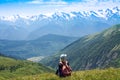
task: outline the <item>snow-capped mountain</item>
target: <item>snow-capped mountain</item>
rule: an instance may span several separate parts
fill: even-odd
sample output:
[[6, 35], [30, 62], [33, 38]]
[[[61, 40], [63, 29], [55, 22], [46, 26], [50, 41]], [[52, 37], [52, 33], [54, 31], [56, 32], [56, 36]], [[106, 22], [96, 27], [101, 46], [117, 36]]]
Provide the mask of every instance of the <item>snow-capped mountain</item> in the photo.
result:
[[2, 16], [0, 16], [0, 20], [13, 21], [13, 22], [19, 19], [23, 18], [23, 19], [35, 21], [36, 20], [41, 20], [51, 18], [55, 18], [53, 19], [60, 18], [69, 19], [75, 17], [79, 15], [79, 16], [83, 17], [87, 17], [93, 15], [97, 17], [109, 18], [110, 17], [114, 14], [116, 14], [116, 13], [120, 15], [120, 7], [119, 9], [117, 5], [116, 7], [113, 7], [113, 9], [108, 9], [110, 8], [106, 9], [101, 9], [93, 11], [84, 11], [74, 12], [76, 11], [68, 13], [62, 12], [57, 12], [50, 15], [49, 16], [47, 15], [42, 14], [33, 16], [22, 16], [18, 15], [14, 16], [16, 15], [6, 17]]
[[[71, 36], [81, 36], [96, 32], [98, 32], [110, 26], [115, 24], [119, 24], [120, 22], [120, 8], [116, 6], [111, 9], [101, 9], [92, 11], [88, 11], [68, 12], [70, 13], [62, 12], [57, 12], [51, 15], [51, 17], [49, 14], [49, 16], [42, 14], [34, 16], [27, 16], [23, 17], [19, 15], [15, 16], [7, 17], [0, 17], [0, 39], [12, 39], [14, 40], [19, 39], [17, 40], [26, 39], [34, 39], [39, 37], [43, 35], [50, 34], [55, 34]], [[21, 34], [22, 36], [18, 38]], [[8, 30], [10, 29], [11, 31]], [[8, 36], [5, 36], [6, 35]]]

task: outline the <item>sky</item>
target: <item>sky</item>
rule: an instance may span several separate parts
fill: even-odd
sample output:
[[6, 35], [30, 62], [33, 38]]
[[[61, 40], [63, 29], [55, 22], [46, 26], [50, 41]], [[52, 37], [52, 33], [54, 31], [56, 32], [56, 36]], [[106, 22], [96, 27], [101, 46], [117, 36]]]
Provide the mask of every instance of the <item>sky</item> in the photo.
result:
[[0, 0], [0, 17], [3, 16], [12, 16], [19, 15], [23, 17], [28, 16], [30, 16], [42, 14], [50, 16], [52, 14], [56, 12], [65, 12], [80, 11], [96, 10], [100, 9], [111, 8], [113, 8], [115, 6], [119, 6], [120, 2], [120, 0]]
[[0, 0], [0, 4], [13, 3], [20, 3], [33, 2], [69, 2], [67, 3], [75, 2], [79, 2], [83, 0]]

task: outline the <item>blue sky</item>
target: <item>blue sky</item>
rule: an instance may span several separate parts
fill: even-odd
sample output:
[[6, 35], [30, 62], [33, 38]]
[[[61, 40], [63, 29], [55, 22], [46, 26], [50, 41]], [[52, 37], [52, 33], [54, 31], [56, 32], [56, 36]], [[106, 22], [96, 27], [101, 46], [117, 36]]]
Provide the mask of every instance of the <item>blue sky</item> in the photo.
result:
[[55, 2], [63, 1], [68, 3], [75, 2], [80, 2], [82, 0], [0, 0], [0, 4], [13, 3], [23, 3], [35, 1], [48, 2], [52, 2], [50, 1]]
[[[101, 9], [112, 8], [116, 6], [120, 6], [119, 3], [120, 5], [120, 0], [0, 0], [0, 17], [3, 16], [7, 17], [15, 15], [19, 15], [24, 17], [26, 16], [30, 16], [42, 14], [48, 15], [48, 16], [56, 12], [67, 12], [78, 11], [76, 12], [81, 11], [85, 11], [94, 10]], [[112, 1], [117, 1], [115, 2]]]
[[105, 2], [109, 1], [116, 2], [120, 2], [120, 0], [0, 0], [0, 4], [13, 3], [22, 3], [33, 2], [37, 1], [35, 2], [64, 2], [68, 3], [79, 2], [88, 2], [93, 1], [91, 2], [98, 1]]

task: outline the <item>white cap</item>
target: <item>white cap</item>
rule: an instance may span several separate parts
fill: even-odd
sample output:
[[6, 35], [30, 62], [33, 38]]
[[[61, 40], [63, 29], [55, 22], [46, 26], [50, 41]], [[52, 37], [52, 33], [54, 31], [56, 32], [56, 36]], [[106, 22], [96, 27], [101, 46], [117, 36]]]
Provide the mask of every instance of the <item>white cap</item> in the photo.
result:
[[67, 54], [62, 54], [61, 53], [60, 58], [64, 58], [67, 57]]

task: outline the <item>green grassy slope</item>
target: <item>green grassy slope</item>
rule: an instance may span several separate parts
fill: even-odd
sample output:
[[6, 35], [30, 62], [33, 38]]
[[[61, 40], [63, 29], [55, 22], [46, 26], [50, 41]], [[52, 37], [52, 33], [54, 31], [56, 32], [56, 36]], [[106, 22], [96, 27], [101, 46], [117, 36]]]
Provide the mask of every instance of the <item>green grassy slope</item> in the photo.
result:
[[27, 61], [23, 60], [25, 61], [17, 60], [11, 58], [0, 56], [0, 80], [3, 79], [7, 79], [17, 77], [19, 76], [20, 77], [27, 75], [32, 75], [48, 72], [53, 72], [53, 70], [42, 65], [37, 63], [29, 62], [31, 61]]
[[70, 62], [71, 65], [74, 70], [89, 69], [100, 68], [104, 68], [112, 66], [113, 67], [120, 67], [120, 25], [116, 25], [100, 33], [93, 35], [91, 35], [85, 36], [74, 42], [63, 49], [58, 53], [51, 57], [48, 57], [46, 61], [44, 58], [43, 63], [49, 66], [51, 66], [55, 68], [58, 63], [60, 54], [65, 53], [69, 56], [67, 57]]
[[109, 69], [101, 70], [97, 69], [93, 70], [79, 71], [74, 72], [73, 71], [72, 76], [64, 78], [60, 78], [54, 74], [52, 73], [48, 73], [35, 75], [33, 76], [20, 77], [9, 79], [12, 80], [120, 80], [120, 69], [118, 68], [119, 69], [110, 68]]
[[75, 37], [71, 37], [56, 35], [50, 34], [39, 38], [35, 40], [25, 41], [14, 41], [4, 40], [0, 40], [0, 52], [7, 56], [11, 56], [18, 59], [24, 59], [36, 56], [47, 56], [52, 54], [58, 51], [75, 40], [77, 39]]

